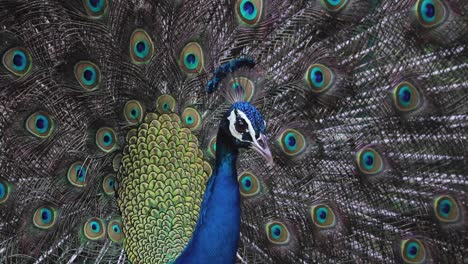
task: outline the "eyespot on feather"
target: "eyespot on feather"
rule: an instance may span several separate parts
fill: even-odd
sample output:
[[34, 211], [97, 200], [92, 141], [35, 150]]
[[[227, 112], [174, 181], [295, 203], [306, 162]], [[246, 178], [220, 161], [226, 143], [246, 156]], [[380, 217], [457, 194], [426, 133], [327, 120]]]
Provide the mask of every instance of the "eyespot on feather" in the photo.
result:
[[263, 8], [263, 0], [237, 0], [235, 5], [235, 9], [236, 15], [240, 23], [241, 23], [248, 26], [253, 26], [257, 25], [260, 21], [262, 16]]

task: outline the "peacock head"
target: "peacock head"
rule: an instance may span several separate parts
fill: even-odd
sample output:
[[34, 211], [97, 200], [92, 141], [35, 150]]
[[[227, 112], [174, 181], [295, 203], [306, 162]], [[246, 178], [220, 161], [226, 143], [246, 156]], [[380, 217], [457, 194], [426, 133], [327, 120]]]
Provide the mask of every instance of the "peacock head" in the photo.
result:
[[261, 114], [254, 106], [246, 102], [235, 102], [226, 114], [225, 125], [220, 128], [226, 130], [225, 132], [230, 135], [233, 143], [236, 148], [250, 148], [254, 150], [264, 157], [270, 165], [274, 163], [272, 157], [265, 134], [266, 132], [266, 123]]

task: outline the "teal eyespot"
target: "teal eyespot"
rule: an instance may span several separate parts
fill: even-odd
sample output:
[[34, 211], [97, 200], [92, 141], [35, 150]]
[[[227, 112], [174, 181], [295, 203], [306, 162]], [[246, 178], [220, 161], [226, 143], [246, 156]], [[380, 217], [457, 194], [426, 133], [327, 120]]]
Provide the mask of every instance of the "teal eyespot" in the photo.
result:
[[266, 225], [266, 231], [268, 239], [271, 243], [278, 245], [283, 245], [288, 243], [290, 239], [290, 236], [289, 231], [286, 226], [283, 223], [274, 221], [276, 222], [271, 222], [267, 224]]
[[98, 218], [90, 218], [84, 225], [83, 230], [85, 237], [89, 240], [98, 240], [103, 238], [105, 234], [105, 228], [104, 224], [102, 220]]
[[252, 26], [258, 24], [259, 20], [260, 22], [263, 6], [263, 1], [261, 0], [238, 0], [236, 1], [235, 10], [236, 14], [240, 22], [246, 25]]
[[335, 227], [337, 222], [336, 220], [336, 216], [332, 208], [327, 205], [326, 205], [320, 204], [322, 205], [316, 205], [311, 207], [311, 211], [310, 209], [312, 219], [315, 225], [320, 228], [330, 228]]
[[140, 102], [136, 100], [131, 100], [127, 101], [124, 107], [124, 115], [125, 119], [130, 125], [134, 125], [139, 124], [142, 120], [143, 119], [144, 111], [142, 106]]
[[347, 4], [348, 2], [348, 0], [320, 0], [321, 5], [328, 11], [335, 12], [342, 10]]
[[204, 67], [204, 54], [202, 49], [200, 45], [196, 42], [190, 42], [183, 48], [180, 54], [179, 60], [179, 64], [182, 70], [186, 73], [190, 75], [197, 74], [201, 73]]
[[278, 144], [284, 153], [290, 156], [294, 156], [298, 155], [304, 151], [307, 145], [306, 139], [305, 138], [302, 133], [297, 130], [293, 129], [286, 129], [281, 135], [278, 140]]
[[101, 73], [97, 65], [91, 62], [87, 61], [82, 61], [77, 63], [74, 67], [74, 71], [75, 77], [82, 88], [83, 88], [87, 91], [91, 91], [96, 90], [101, 82]]
[[87, 173], [87, 169], [84, 167], [82, 162], [74, 162], [69, 168], [67, 174], [67, 178], [69, 182], [73, 185], [77, 187], [82, 187], [86, 186], [87, 182], [86, 177]]
[[122, 242], [124, 235], [122, 229], [122, 224], [120, 220], [110, 220], [107, 226], [108, 227], [107, 234], [108, 232], [108, 237], [114, 242], [118, 243]]
[[184, 126], [192, 130], [196, 130], [200, 126], [202, 119], [201, 121], [202, 118], [200, 114], [195, 108], [188, 107], [183, 111], [182, 118], [182, 119]]
[[176, 100], [171, 95], [165, 94], [167, 95], [163, 95], [159, 96], [156, 102], [156, 108], [158, 112], [162, 114], [166, 113], [167, 114], [173, 112], [174, 112], [176, 105]]
[[8, 200], [11, 193], [11, 185], [7, 181], [0, 179], [0, 205], [4, 203]]
[[26, 121], [26, 125], [25, 125], [28, 132], [37, 137], [42, 139], [47, 138], [51, 135], [54, 130], [55, 126], [55, 125], [52, 119], [48, 113], [42, 111], [38, 111], [30, 116], [28, 118]]
[[322, 93], [326, 91], [331, 87], [334, 82], [335, 76], [332, 70], [324, 65], [320, 64], [312, 64], [308, 69], [305, 78], [310, 88], [313, 93]]
[[250, 102], [252, 99], [255, 93], [255, 86], [253, 82], [249, 79], [244, 77], [238, 77], [232, 79], [229, 84], [232, 89], [235, 93], [241, 93], [243, 97], [242, 98], [243, 101]]
[[148, 33], [142, 29], [136, 29], [132, 34], [130, 42], [130, 55], [133, 63], [138, 64], [145, 64], [149, 62], [153, 56], [154, 52], [154, 44]]
[[448, 10], [442, 1], [438, 0], [418, 0], [415, 5], [414, 9], [415, 9], [416, 16], [420, 25], [427, 28], [430, 28], [438, 26], [446, 20], [448, 14]]
[[90, 17], [95, 18], [99, 18], [103, 16], [106, 13], [108, 5], [107, 0], [83, 0], [83, 4], [86, 11]]
[[420, 240], [416, 239], [406, 239], [401, 241], [401, 255], [405, 263], [416, 264], [422, 263], [425, 261], [426, 257], [426, 249], [424, 245]]
[[363, 173], [369, 175], [371, 175], [379, 173], [383, 170], [384, 163], [382, 158], [380, 154], [375, 150], [374, 149], [369, 147], [365, 147], [357, 152], [356, 156], [356, 160], [359, 170]]
[[442, 195], [435, 198], [433, 204], [433, 208], [437, 219], [443, 223], [452, 223], [456, 222], [460, 220], [461, 215], [458, 203], [452, 196], [448, 195]]
[[102, 151], [106, 152], [110, 152], [116, 149], [117, 143], [117, 138], [114, 130], [110, 128], [107, 127], [103, 127], [98, 130], [96, 134], [96, 144]]
[[238, 176], [238, 180], [239, 188], [241, 195], [248, 197], [254, 196], [258, 194], [260, 190], [260, 184], [258, 179], [253, 173], [249, 172], [243, 172]]
[[402, 82], [394, 87], [392, 92], [394, 105], [399, 111], [406, 112], [415, 110], [421, 106], [422, 99], [418, 91], [415, 86], [408, 82]]
[[105, 194], [111, 196], [115, 194], [116, 182], [115, 176], [109, 175], [103, 179], [103, 184], [102, 182], [103, 188], [103, 190]]
[[54, 208], [47, 206], [43, 206], [45, 207], [39, 207], [35, 212], [33, 218], [33, 222], [34, 226], [40, 229], [48, 229], [54, 226], [56, 222], [57, 218], [57, 210]]
[[20, 77], [27, 75], [30, 71], [32, 67], [32, 59], [29, 52], [25, 49], [20, 47], [16, 47], [8, 50], [3, 54], [2, 61], [4, 67], [10, 72], [14, 75]]
[[215, 135], [212, 139], [211, 137], [210, 143], [209, 141], [208, 152], [209, 156], [212, 156], [210, 157], [215, 158], [216, 156], [216, 137]]

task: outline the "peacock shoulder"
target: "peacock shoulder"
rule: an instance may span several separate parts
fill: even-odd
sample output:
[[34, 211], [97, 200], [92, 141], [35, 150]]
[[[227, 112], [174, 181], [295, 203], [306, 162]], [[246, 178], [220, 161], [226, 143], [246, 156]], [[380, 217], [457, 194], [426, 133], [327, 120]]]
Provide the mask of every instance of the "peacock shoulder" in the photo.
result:
[[118, 176], [118, 204], [120, 208], [124, 225], [125, 246], [129, 259], [134, 263], [169, 263], [178, 257], [190, 240], [195, 228], [199, 213], [207, 180], [211, 169], [209, 164], [203, 158], [203, 153], [199, 148], [197, 136], [182, 124], [180, 117], [176, 113], [158, 115], [154, 113], [148, 113], [138, 129], [129, 130]]

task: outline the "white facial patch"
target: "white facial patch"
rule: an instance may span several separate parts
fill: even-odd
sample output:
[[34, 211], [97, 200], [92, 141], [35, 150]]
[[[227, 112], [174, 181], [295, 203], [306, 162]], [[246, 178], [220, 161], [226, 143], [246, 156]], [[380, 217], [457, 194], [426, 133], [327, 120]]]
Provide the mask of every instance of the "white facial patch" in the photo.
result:
[[247, 131], [251, 136], [251, 137], [255, 142], [256, 140], [255, 135], [255, 131], [250, 121], [247, 117], [245, 113], [239, 110], [234, 110], [232, 110], [228, 118], [229, 122], [230, 122], [229, 127], [229, 129], [232, 135], [233, 136], [239, 140], [243, 142], [249, 142], [247, 141], [242, 139], [242, 134], [238, 132], [235, 128], [235, 125], [237, 117], [235, 113], [235, 111], [237, 111], [238, 114], [240, 118], [241, 118], [247, 123], [248, 127]]

